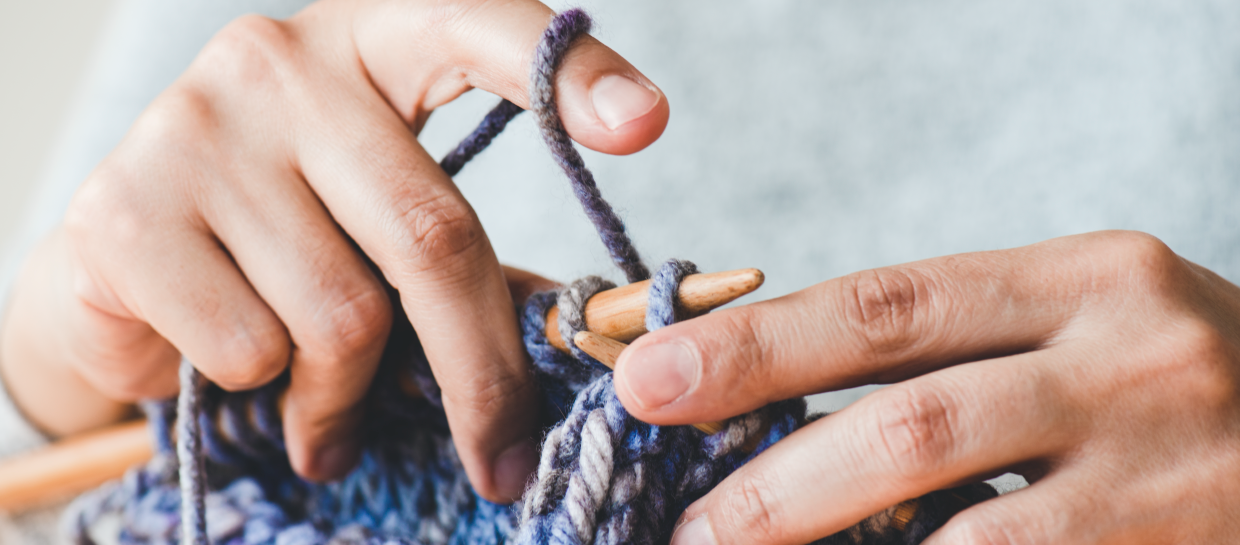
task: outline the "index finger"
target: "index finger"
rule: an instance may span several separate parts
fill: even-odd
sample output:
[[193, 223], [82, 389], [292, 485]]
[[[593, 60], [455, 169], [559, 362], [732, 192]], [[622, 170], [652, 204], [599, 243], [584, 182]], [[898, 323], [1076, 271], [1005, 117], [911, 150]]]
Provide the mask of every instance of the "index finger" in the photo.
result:
[[[462, 11], [431, 31], [432, 41], [422, 44], [422, 35], [392, 21], [409, 21], [410, 12], [393, 19], [382, 11], [421, 4], [388, 2], [358, 16], [358, 48], [368, 73], [383, 96], [341, 97], [329, 119], [310, 111], [309, 119], [322, 124], [311, 135], [298, 143], [298, 160], [309, 182], [339, 223], [356, 241], [397, 290], [442, 389], [444, 405], [462, 463], [476, 491], [494, 502], [518, 499], [536, 462], [536, 395], [510, 295], [502, 271], [477, 216], [450, 179], [418, 144], [405, 123], [417, 124], [419, 113], [477, 84], [518, 104], [528, 103], [529, 59], [553, 13], [540, 3], [527, 1], [486, 4], [487, 10]], [[666, 121], [666, 101], [629, 64], [601, 44], [582, 42], [560, 68], [561, 108], [569, 131], [607, 151], [634, 151], [656, 138]], [[408, 63], [418, 56], [448, 63], [430, 74], [447, 79], [426, 81], [409, 77]]]
[[1075, 312], [1081, 297], [1064, 292], [1080, 284], [1076, 265], [1098, 256], [1080, 250], [1086, 239], [1074, 237], [1011, 250], [959, 255], [863, 272], [832, 280], [778, 299], [714, 313], [653, 332], [635, 341], [619, 358], [616, 369], [617, 394], [630, 412], [640, 419], [657, 424], [681, 424], [725, 418], [753, 410], [773, 401], [867, 384], [892, 383], [955, 364], [1029, 351], [1049, 342]]

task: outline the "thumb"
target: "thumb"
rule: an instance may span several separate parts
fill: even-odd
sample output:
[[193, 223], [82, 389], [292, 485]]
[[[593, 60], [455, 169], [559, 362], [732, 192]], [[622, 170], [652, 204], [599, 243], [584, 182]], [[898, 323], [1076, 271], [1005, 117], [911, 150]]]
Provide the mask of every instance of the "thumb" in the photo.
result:
[[[472, 88], [486, 89], [528, 110], [530, 74], [535, 49], [554, 14], [546, 5], [530, 0], [503, 2], [468, 2], [400, 1], [368, 4], [355, 14], [353, 30], [360, 58], [375, 86], [408, 123], [419, 128], [431, 111]], [[591, 149], [616, 155], [637, 152], [656, 140], [665, 129], [670, 111], [665, 96], [654, 84], [618, 54], [594, 38], [586, 36], [574, 43], [556, 74], [557, 105], [565, 127], [574, 140]]]

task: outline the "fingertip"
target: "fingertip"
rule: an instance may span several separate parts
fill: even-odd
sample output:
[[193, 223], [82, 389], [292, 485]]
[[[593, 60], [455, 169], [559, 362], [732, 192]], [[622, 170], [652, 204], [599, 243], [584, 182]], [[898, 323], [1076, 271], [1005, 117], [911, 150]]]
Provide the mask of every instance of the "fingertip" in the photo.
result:
[[617, 362], [615, 376], [617, 393], [625, 406], [636, 416], [656, 422], [664, 410], [692, 395], [700, 381], [701, 363], [695, 351], [679, 342], [636, 343], [624, 351]]
[[616, 155], [632, 154], [645, 148], [657, 140], [665, 130], [670, 117], [670, 107], [666, 96], [657, 86], [611, 49], [591, 38], [580, 42], [570, 53], [559, 73], [557, 86], [562, 91], [558, 103], [561, 118], [571, 137], [585, 147], [601, 152]]
[[360, 446], [354, 441], [344, 441], [342, 442], [328, 445], [318, 451], [309, 459], [309, 463], [298, 473], [310, 481], [323, 482], [338, 480], [348, 474], [360, 461], [361, 451]]
[[361, 440], [357, 433], [361, 417], [360, 412], [355, 409], [326, 423], [310, 424], [303, 420], [304, 416], [294, 409], [294, 400], [290, 397], [284, 407], [285, 437], [290, 465], [296, 474], [309, 481], [316, 482], [327, 482], [337, 480], [345, 476], [357, 466], [362, 454]]
[[[494, 503], [508, 503], [521, 496], [526, 477], [537, 463], [533, 445], [517, 449], [517, 445], [529, 445], [539, 426], [539, 391], [529, 364], [512, 299], [499, 265], [491, 258], [495, 265], [466, 292], [460, 282], [450, 280], [437, 285], [409, 285], [400, 287], [406, 309], [414, 309], [409, 315], [442, 391], [443, 404], [460, 460], [477, 494]], [[427, 305], [438, 298], [443, 298], [443, 305]], [[436, 313], [426, 312], [427, 307], [435, 307]]]
[[589, 90], [591, 102], [596, 116], [607, 128], [613, 132], [627, 124], [643, 118], [661, 102], [662, 96], [658, 91], [628, 77], [617, 74], [608, 74], [596, 80]]
[[498, 456], [493, 465], [494, 500], [498, 503], [510, 503], [520, 499], [524, 492], [529, 478], [534, 472], [538, 463], [538, 451], [532, 442], [528, 440], [523, 440], [506, 449]]
[[[498, 418], [480, 426], [453, 426], [453, 439], [472, 485], [479, 495], [491, 502], [499, 504], [508, 504], [521, 499], [530, 475], [534, 473], [538, 463], [538, 443], [534, 438], [537, 427], [536, 412], [525, 410], [533, 404], [510, 398], [508, 409], [494, 409], [489, 418]], [[472, 422], [476, 424], [489, 419], [485, 414]]]
[[707, 515], [704, 514], [695, 518], [689, 519], [678, 526], [675, 531], [670, 541], [670, 545], [717, 545], [718, 541], [713, 528]]
[[510, 504], [521, 499], [532, 475], [536, 472], [539, 460], [538, 443], [529, 436], [524, 436], [488, 455], [488, 449], [481, 445], [469, 446], [468, 442], [454, 432], [454, 439], [463, 465], [468, 475], [471, 485], [477, 494], [488, 501], [497, 504]]

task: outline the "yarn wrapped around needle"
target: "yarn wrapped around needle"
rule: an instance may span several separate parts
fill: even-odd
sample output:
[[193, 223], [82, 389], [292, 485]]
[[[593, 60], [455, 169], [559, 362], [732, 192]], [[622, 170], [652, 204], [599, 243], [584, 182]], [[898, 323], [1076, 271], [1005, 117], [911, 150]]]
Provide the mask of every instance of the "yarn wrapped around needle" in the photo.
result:
[[[438, 386], [410, 324], [397, 323], [368, 396], [363, 455], [359, 466], [337, 483], [306, 483], [293, 473], [284, 451], [278, 401], [288, 377], [253, 391], [229, 393], [207, 382], [188, 361], [182, 363], [179, 399], [145, 404], [157, 448], [155, 458], [121, 478], [73, 502], [63, 521], [75, 544], [294, 545], [357, 544], [373, 545], [666, 544], [682, 511], [738, 468], [808, 422], [804, 399], [785, 400], [725, 421], [713, 435], [688, 426], [654, 426], [632, 418], [617, 399], [609, 368], [572, 343], [586, 329], [584, 309], [589, 297], [614, 285], [598, 277], [586, 277], [556, 291], [531, 295], [521, 314], [522, 331], [542, 395], [541, 413], [546, 427], [539, 466], [522, 500], [511, 506], [490, 503], [474, 492], [458, 459], [442, 407]], [[555, 101], [554, 74], [575, 39], [589, 32], [591, 19], [579, 9], [557, 14], [538, 45], [530, 85], [531, 106], [545, 140], [614, 261], [631, 283], [651, 279], [645, 327], [652, 331], [690, 317], [675, 298], [681, 281], [698, 270], [691, 262], [670, 259], [651, 275], [611, 206], [606, 202], [560, 121]], [[900, 504], [817, 543], [858, 545], [919, 544], [958, 511], [997, 494], [985, 483], [934, 493]], [[440, 165], [452, 176], [487, 146], [522, 109], [503, 100]], [[557, 330], [571, 349], [567, 355], [550, 344], [544, 332], [550, 307], [559, 306]], [[410, 397], [400, 385], [421, 393]]]

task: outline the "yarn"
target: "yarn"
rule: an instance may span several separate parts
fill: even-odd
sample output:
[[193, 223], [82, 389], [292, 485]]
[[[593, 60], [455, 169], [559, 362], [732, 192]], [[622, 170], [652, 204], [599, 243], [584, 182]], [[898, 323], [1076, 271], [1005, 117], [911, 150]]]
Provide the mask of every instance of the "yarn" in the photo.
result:
[[181, 527], [189, 530], [184, 532], [183, 545], [207, 545], [206, 539], [204, 461], [200, 455], [202, 438], [201, 412], [201, 393], [205, 386], [205, 379], [187, 360], [183, 360], [179, 369], [180, 389], [184, 394], [179, 396], [177, 407], [178, 415], [192, 416], [182, 419], [176, 430], [176, 451], [179, 468], [178, 476], [180, 484], [181, 516]]
[[532, 109], [535, 113], [542, 134], [555, 159], [569, 179], [575, 194], [609, 252], [614, 262], [625, 274], [629, 283], [648, 279], [650, 274], [626, 232], [623, 223], [607, 201], [603, 199], [591, 172], [587, 167], [572, 142], [560, 119], [555, 98], [554, 75], [573, 40], [589, 32], [592, 22], [583, 10], [576, 9], [564, 12], [553, 19], [536, 50], [529, 95]]
[[[492, 504], [471, 489], [452, 442], [438, 388], [414, 331], [400, 312], [368, 396], [360, 465], [337, 483], [315, 484], [298, 479], [287, 462], [277, 396], [287, 385], [287, 374], [260, 389], [232, 394], [206, 382], [187, 360], [181, 364], [181, 391], [176, 401], [144, 403], [157, 449], [153, 460], [128, 472], [122, 479], [78, 498], [66, 513], [64, 523], [73, 543], [279, 545], [363, 544], [367, 545], [644, 544], [667, 543], [679, 514], [735, 470], [810, 421], [804, 399], [781, 401], [726, 421], [720, 431], [709, 436], [691, 427], [654, 426], [632, 418], [617, 399], [610, 370], [571, 343], [575, 333], [585, 329], [584, 308], [589, 297], [614, 285], [598, 277], [586, 277], [556, 291], [531, 295], [520, 312], [523, 337], [543, 399], [541, 409], [546, 431], [538, 467], [522, 500], [511, 506]], [[578, 9], [555, 16], [538, 47], [530, 88], [530, 102], [545, 140], [612, 258], [630, 282], [651, 278], [618, 216], [606, 201], [560, 122], [555, 103], [554, 74], [573, 40], [589, 31], [590, 18]], [[996, 495], [983, 483], [922, 496], [911, 519], [903, 522], [894, 506], [849, 529], [816, 542], [823, 545], [917, 544], [962, 508]], [[645, 326], [652, 331], [689, 317], [676, 299], [678, 285], [697, 268], [687, 260], [665, 262], [652, 278]], [[521, 109], [503, 100], [440, 165], [452, 175], [488, 146]], [[572, 354], [556, 350], [545, 337], [547, 310], [559, 306], [558, 329]]]

